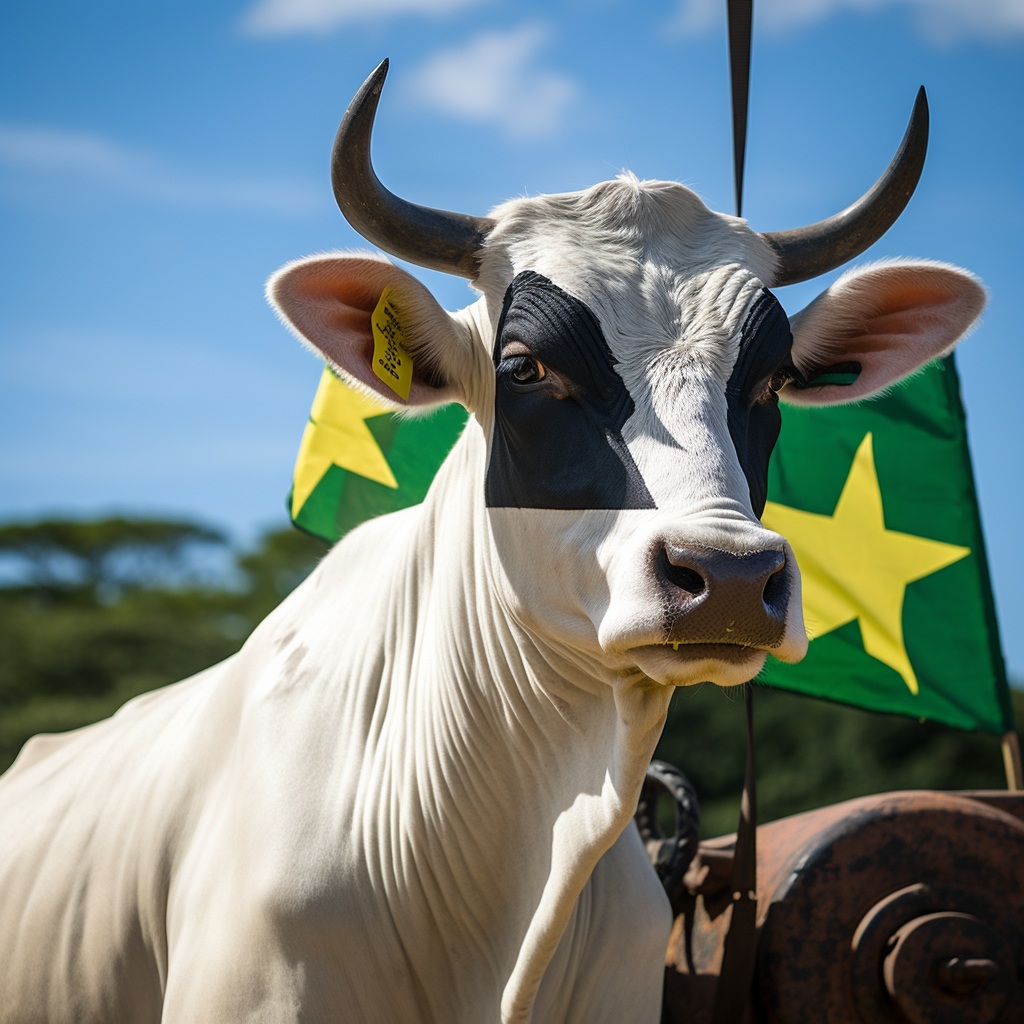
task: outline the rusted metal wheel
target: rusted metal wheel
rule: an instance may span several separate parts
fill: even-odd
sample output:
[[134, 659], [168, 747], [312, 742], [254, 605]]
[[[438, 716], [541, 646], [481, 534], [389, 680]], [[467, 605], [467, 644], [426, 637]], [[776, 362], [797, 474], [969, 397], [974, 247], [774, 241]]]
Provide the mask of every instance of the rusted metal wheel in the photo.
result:
[[[1014, 1024], [1024, 1020], [1024, 795], [1000, 793], [954, 794], [934, 792], [903, 792], [867, 797], [770, 823], [758, 829], [758, 868], [760, 944], [749, 1018], [767, 1024]], [[692, 922], [677, 921], [666, 987], [666, 1022], [706, 1021], [728, 922], [726, 857], [730, 839], [703, 842], [686, 881], [696, 897]]]
[[775, 866], [771, 909], [763, 930], [758, 976], [758, 1001], [766, 1021], [791, 1024], [827, 1021], [855, 1024], [1000, 1024], [1024, 1019], [1024, 992], [1019, 974], [1024, 963], [1024, 822], [987, 804], [951, 794], [923, 792], [882, 795], [850, 803], [846, 812], [810, 842], [782, 857]]

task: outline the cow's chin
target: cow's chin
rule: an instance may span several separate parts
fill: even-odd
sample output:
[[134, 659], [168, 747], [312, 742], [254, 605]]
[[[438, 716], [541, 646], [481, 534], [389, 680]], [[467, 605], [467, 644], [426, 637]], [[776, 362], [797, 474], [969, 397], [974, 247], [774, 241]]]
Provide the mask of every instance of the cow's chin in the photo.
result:
[[628, 655], [643, 674], [661, 685], [686, 686], [709, 682], [725, 687], [739, 685], [752, 679], [765, 664], [766, 650], [723, 643], [680, 643], [677, 649], [671, 643], [641, 646], [630, 650]]

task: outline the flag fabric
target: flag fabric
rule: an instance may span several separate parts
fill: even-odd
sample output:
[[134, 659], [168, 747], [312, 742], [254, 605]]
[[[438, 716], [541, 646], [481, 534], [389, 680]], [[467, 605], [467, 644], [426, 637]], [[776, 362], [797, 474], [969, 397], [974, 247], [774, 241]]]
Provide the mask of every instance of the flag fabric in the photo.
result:
[[[880, 399], [843, 408], [784, 407], [782, 432], [771, 461], [765, 524], [788, 538], [801, 568], [804, 608], [811, 644], [801, 664], [785, 665], [770, 658], [759, 679], [772, 685], [839, 702], [1000, 734], [1013, 730], [1013, 715], [1000, 647], [955, 366], [951, 356], [933, 364]], [[398, 417], [365, 393], [351, 389], [325, 368], [300, 447], [288, 507], [295, 525], [332, 543], [365, 519], [421, 502], [433, 478], [464, 427], [466, 412], [453, 404], [424, 417]]]
[[425, 416], [401, 417], [365, 393], [353, 390], [325, 367], [300, 446], [287, 505], [292, 520], [299, 528], [332, 543], [364, 520], [421, 502], [440, 466], [463, 430], [467, 415], [462, 407], [453, 403]]
[[801, 570], [805, 619], [811, 641], [806, 659], [790, 666], [770, 658], [759, 678], [775, 686], [870, 709], [913, 716], [962, 728], [1002, 734], [1013, 729], [1013, 716], [991, 591], [956, 368], [952, 356], [932, 364], [879, 399], [845, 407], [784, 407], [782, 432], [770, 463], [768, 500], [762, 521], [788, 538]]

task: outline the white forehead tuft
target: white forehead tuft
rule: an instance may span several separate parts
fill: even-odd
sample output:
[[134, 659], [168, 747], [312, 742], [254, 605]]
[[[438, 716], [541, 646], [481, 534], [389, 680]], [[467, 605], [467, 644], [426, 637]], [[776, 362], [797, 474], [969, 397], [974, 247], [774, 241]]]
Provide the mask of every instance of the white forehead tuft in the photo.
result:
[[711, 336], [728, 338], [760, 283], [773, 281], [777, 262], [772, 248], [741, 219], [712, 212], [693, 191], [675, 182], [643, 181], [628, 173], [580, 192], [513, 199], [490, 211], [496, 225], [488, 236], [476, 285], [486, 296], [495, 322], [505, 289], [516, 274], [528, 269], [538, 272], [590, 306], [601, 321], [608, 342], [618, 360], [636, 365], [667, 347]]

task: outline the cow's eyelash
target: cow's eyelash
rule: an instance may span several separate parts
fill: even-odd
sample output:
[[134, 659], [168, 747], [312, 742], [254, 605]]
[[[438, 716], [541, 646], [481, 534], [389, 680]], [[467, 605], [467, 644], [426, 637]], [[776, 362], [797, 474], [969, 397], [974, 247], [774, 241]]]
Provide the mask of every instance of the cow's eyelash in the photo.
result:
[[521, 386], [527, 386], [537, 384], [547, 376], [547, 370], [543, 363], [534, 357], [526, 354], [514, 354], [503, 359], [514, 382]]

